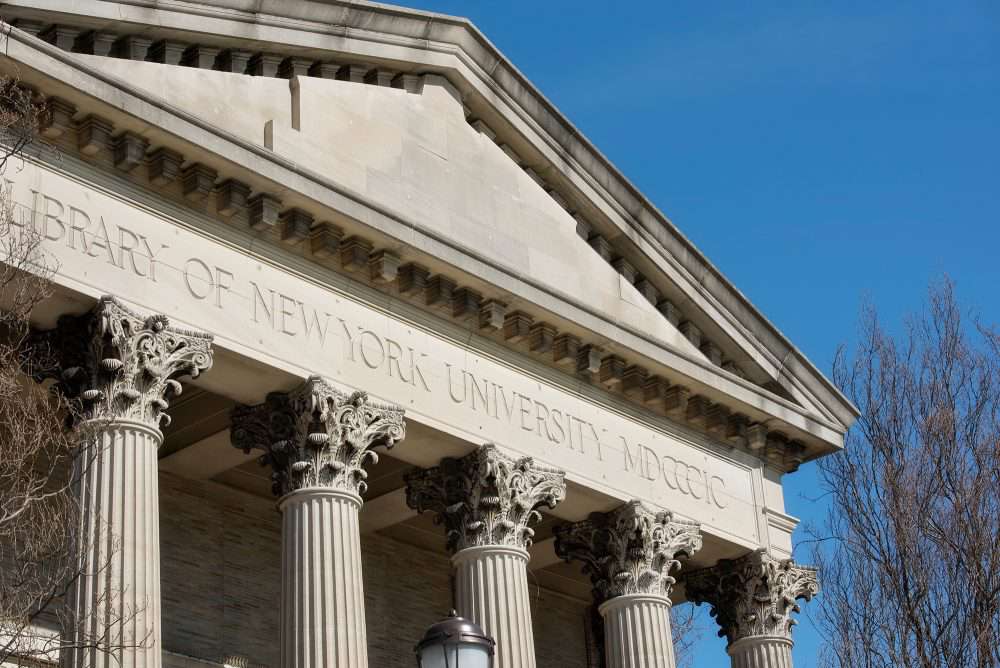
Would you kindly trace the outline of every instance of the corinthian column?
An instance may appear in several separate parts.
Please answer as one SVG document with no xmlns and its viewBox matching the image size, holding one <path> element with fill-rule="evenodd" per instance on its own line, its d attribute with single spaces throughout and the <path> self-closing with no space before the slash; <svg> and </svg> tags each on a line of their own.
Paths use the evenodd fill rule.
<svg viewBox="0 0 1000 668">
<path fill-rule="evenodd" d="M 720 560 L 715 567 L 694 572 L 685 578 L 686 598 L 695 603 L 710 603 L 712 615 L 720 626 L 719 636 L 728 638 L 728 650 L 733 668 L 792 668 L 792 626 L 797 623 L 790 615 L 799 611 L 798 599 L 808 600 L 819 591 L 815 568 L 798 566 L 791 561 L 774 559 L 761 549 L 736 560 Z"/>
<path fill-rule="evenodd" d="M 370 401 L 364 391 L 346 395 L 315 375 L 292 393 L 270 393 L 262 405 L 236 407 L 232 413 L 231 444 L 245 451 L 262 449 L 261 463 L 272 468 L 272 488 L 282 514 L 282 586 L 280 639 L 282 668 L 366 668 L 368 664 L 359 522 L 361 495 L 367 490 L 365 464 L 379 461 L 374 447 L 390 448 L 406 434 L 402 408 Z"/>
<path fill-rule="evenodd" d="M 33 350 L 38 354 L 35 379 L 56 378 L 56 389 L 79 403 L 83 420 L 79 427 L 86 438 L 78 458 L 75 489 L 80 506 L 79 545 L 80 573 L 69 593 L 67 604 L 71 617 L 67 624 L 62 663 L 69 668 L 158 668 L 161 664 L 161 625 L 157 450 L 163 439 L 159 426 L 169 423 L 168 399 L 181 393 L 180 376 L 195 377 L 212 366 L 211 336 L 170 327 L 166 315 L 139 316 L 110 297 L 103 297 L 93 311 L 82 316 L 63 316 L 55 329 L 33 334 Z"/>
<path fill-rule="evenodd" d="M 594 586 L 593 594 L 604 623 L 605 653 L 608 668 L 674 668 L 675 660 L 669 614 L 671 605 L 669 596 L 675 581 L 669 572 L 679 565 L 678 556 L 689 557 L 702 547 L 699 524 L 673 518 L 670 512 L 652 510 L 638 501 L 632 501 L 609 513 L 594 513 L 586 520 L 555 528 L 555 551 L 562 559 L 581 561 Z"/>
<path fill-rule="evenodd" d="M 528 550 L 535 532 L 528 526 L 541 519 L 538 507 L 554 508 L 565 496 L 564 472 L 536 465 L 530 457 L 514 459 L 501 452 L 491 443 L 460 459 L 445 458 L 438 467 L 415 471 L 406 476 L 407 504 L 416 511 L 434 511 L 447 530 L 447 544 L 455 571 L 455 597 L 458 614 L 479 624 L 497 643 L 496 668 L 535 668 L 535 652 L 527 577 Z"/>
</svg>

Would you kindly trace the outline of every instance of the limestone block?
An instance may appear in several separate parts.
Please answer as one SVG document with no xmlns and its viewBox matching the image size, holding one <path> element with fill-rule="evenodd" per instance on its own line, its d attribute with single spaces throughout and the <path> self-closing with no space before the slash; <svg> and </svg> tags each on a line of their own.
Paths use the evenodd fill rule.
<svg viewBox="0 0 1000 668">
<path fill-rule="evenodd" d="M 39 38 L 65 51 L 70 51 L 73 47 L 78 34 L 79 30 L 71 26 L 65 25 L 52 24 L 37 34 Z"/>
<path fill-rule="evenodd" d="M 284 79 L 233 74 L 250 55 L 225 51 L 215 60 L 222 71 L 191 67 L 167 67 L 154 63 L 80 55 L 90 65 L 136 85 L 244 139 L 258 143 L 389 210 L 498 263 L 516 275 L 526 276 L 603 314 L 611 322 L 623 322 L 647 335 L 695 356 L 699 352 L 637 291 L 629 304 L 621 298 L 618 273 L 580 240 L 576 221 L 501 149 L 467 123 L 459 94 L 448 80 L 438 75 L 422 75 L 420 91 L 296 75 L 294 91 Z M 172 163 L 159 160 L 166 168 L 155 173 L 163 182 L 172 178 Z M 577 278 L 581 273 L 589 276 L 585 286 Z M 608 256 L 614 250 L 604 239 Z M 184 156 L 197 163 L 198 155 Z"/>
<path fill-rule="evenodd" d="M 47 99 L 44 110 L 39 119 L 39 131 L 44 137 L 52 139 L 59 137 L 73 129 L 73 117 L 76 112 L 76 106 L 61 98 L 53 96 Z"/>
<path fill-rule="evenodd" d="M 503 327 L 507 309 L 507 304 L 496 300 L 489 300 L 481 304 L 479 318 L 479 325 L 481 329 L 495 332 L 500 331 Z"/>
<path fill-rule="evenodd" d="M 235 179 L 228 179 L 219 186 L 217 197 L 217 202 L 216 209 L 219 214 L 226 217 L 230 217 L 246 211 L 248 201 L 251 191 L 250 186 Z"/>
<path fill-rule="evenodd" d="M 231 133 L 258 144 L 263 144 L 263 131 L 265 123 L 271 119 L 289 125 L 291 116 L 290 92 L 287 81 L 271 78 L 246 76 L 192 67 L 164 67 L 158 63 L 140 62 L 134 60 L 80 56 L 87 59 L 87 65 L 122 79 Z"/>
<path fill-rule="evenodd" d="M 186 66 L 209 70 L 213 69 L 221 49 L 214 47 L 195 44 L 187 47 L 182 56 L 180 64 Z"/>
<path fill-rule="evenodd" d="M 343 232 L 339 227 L 328 222 L 320 222 L 315 229 L 310 244 L 311 252 L 313 256 L 324 260 L 339 255 L 339 250 L 340 242 L 343 236 Z"/>
<path fill-rule="evenodd" d="M 410 263 L 400 266 L 398 287 L 401 294 L 413 297 L 423 297 L 427 288 L 429 277 L 429 272 L 427 268 L 416 263 Z"/>
<path fill-rule="evenodd" d="M 114 139 L 114 161 L 117 168 L 123 171 L 130 172 L 136 167 L 144 161 L 146 149 L 148 145 L 147 140 L 139 135 L 130 131 L 126 131 Z"/>
<path fill-rule="evenodd" d="M 112 147 L 111 134 L 113 130 L 113 124 L 104 118 L 91 114 L 82 119 L 79 123 L 77 129 L 77 137 L 79 149 L 83 154 L 93 156 Z"/>
<path fill-rule="evenodd" d="M 177 179 L 180 175 L 181 165 L 183 161 L 183 156 L 175 151 L 163 147 L 155 149 L 150 155 L 149 160 L 149 177 L 153 184 L 161 186 L 165 185 Z"/>
<path fill-rule="evenodd" d="M 146 57 L 147 61 L 171 65 L 179 65 L 185 51 L 189 45 L 185 43 L 171 40 L 159 40 L 150 45 Z"/>
<path fill-rule="evenodd" d="M 287 245 L 296 245 L 309 238 L 312 225 L 314 221 L 313 217 L 307 212 L 298 208 L 292 208 L 287 211 L 282 213 L 280 217 L 281 226 L 281 241 Z"/>
<path fill-rule="evenodd" d="M 373 282 L 378 283 L 390 283 L 396 280 L 399 272 L 400 260 L 399 256 L 392 252 L 384 250 L 380 250 L 371 254 L 369 261 L 370 277 Z"/>
<path fill-rule="evenodd" d="M 76 39 L 73 50 L 78 53 L 107 57 L 111 55 L 114 43 L 117 37 L 115 34 L 101 31 L 92 30 L 80 34 Z"/>
</svg>

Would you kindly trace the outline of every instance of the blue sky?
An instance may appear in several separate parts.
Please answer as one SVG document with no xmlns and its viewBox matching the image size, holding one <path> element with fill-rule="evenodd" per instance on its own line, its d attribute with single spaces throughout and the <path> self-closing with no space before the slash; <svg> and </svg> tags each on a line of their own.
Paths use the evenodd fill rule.
<svg viewBox="0 0 1000 668">
<path fill-rule="evenodd" d="M 869 297 L 890 322 L 919 307 L 928 283 L 946 273 L 956 281 L 959 298 L 990 321 L 1000 320 L 996 297 L 1000 274 L 1000 5 L 994 1 L 731 3 L 641 1 L 626 3 L 559 0 L 413 0 L 414 7 L 469 17 L 705 254 L 824 372 L 829 372 L 837 346 L 852 343 L 860 303 Z M 787 509 L 807 522 L 821 520 L 825 509 L 817 496 L 813 465 L 786 479 Z M 794 635 L 796 668 L 815 667 L 818 641 L 806 610 Z M 703 639 L 697 668 L 729 664 L 711 630 Z"/>
</svg>

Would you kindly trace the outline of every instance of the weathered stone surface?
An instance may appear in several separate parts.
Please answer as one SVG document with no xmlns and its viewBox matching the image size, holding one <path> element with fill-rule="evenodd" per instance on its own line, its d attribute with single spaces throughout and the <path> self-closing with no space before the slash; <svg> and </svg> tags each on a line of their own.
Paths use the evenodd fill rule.
<svg viewBox="0 0 1000 668">
<path fill-rule="evenodd" d="M 348 491 L 362 496 L 367 488 L 365 466 L 378 461 L 378 455 L 372 448 L 383 447 L 390 449 L 406 435 L 402 408 L 370 400 L 366 393 L 358 391 L 348 395 L 333 387 L 321 377 L 310 377 L 298 390 L 290 393 L 278 392 L 269 394 L 265 402 L 254 406 L 241 405 L 233 410 L 231 436 L 233 446 L 245 451 L 260 450 L 264 452 L 261 463 L 272 468 L 273 493 L 279 497 L 304 488 L 319 487 Z"/>
<path fill-rule="evenodd" d="M 281 241 L 287 245 L 296 245 L 304 241 L 309 238 L 314 219 L 308 212 L 298 208 L 293 208 L 284 212 L 280 215 L 281 229 Z"/>
<path fill-rule="evenodd" d="M 86 419 L 135 421 L 156 428 L 171 421 L 165 411 L 169 406 L 169 399 L 181 395 L 182 388 L 178 378 L 184 376 L 196 377 L 212 367 L 211 335 L 172 327 L 165 315 L 143 316 L 127 308 L 112 297 L 103 297 L 93 311 L 80 316 L 61 316 L 55 329 L 33 333 L 31 345 L 36 361 L 32 369 L 37 380 L 56 379 L 57 389 L 68 397 L 82 401 Z"/>
<path fill-rule="evenodd" d="M 264 193 L 259 193 L 254 195 L 248 200 L 249 224 L 252 229 L 259 231 L 265 231 L 274 227 L 279 222 L 279 214 L 281 203 L 279 199 L 271 195 Z"/>
<path fill-rule="evenodd" d="M 53 96 L 47 99 L 39 120 L 39 132 L 46 138 L 55 139 L 73 130 L 73 117 L 76 112 L 76 106 L 61 98 Z"/>
<path fill-rule="evenodd" d="M 245 216 L 251 189 L 248 185 L 235 179 L 227 179 L 218 187 L 216 206 L 218 213 L 223 216 L 230 217 L 241 215 Z"/>
<path fill-rule="evenodd" d="M 152 152 L 149 157 L 149 174 L 150 180 L 154 185 L 163 186 L 175 181 L 180 176 L 183 157 L 180 153 L 164 147 L 159 147 Z"/>
<path fill-rule="evenodd" d="M 501 452 L 495 445 L 487 444 L 461 459 L 445 458 L 438 467 L 411 472 L 406 476 L 407 504 L 420 512 L 432 511 L 446 528 L 448 548 L 454 552 L 471 547 L 492 546 L 513 546 L 524 550 L 531 544 L 534 533 L 530 526 L 541 519 L 540 507 L 554 508 L 566 495 L 564 472 L 537 464 L 529 457 L 514 458 Z"/>
<path fill-rule="evenodd" d="M 599 603 L 615 597 L 636 594 L 654 595 L 668 598 L 676 581 L 670 572 L 680 565 L 679 557 L 690 557 L 701 549 L 702 537 L 697 523 L 674 518 L 670 511 L 654 510 L 637 501 L 632 501 L 609 513 L 594 513 L 585 521 L 556 526 L 556 554 L 566 561 L 582 561 L 594 587 L 595 600 Z"/>
<path fill-rule="evenodd" d="M 78 147 L 83 155 L 93 156 L 111 149 L 113 145 L 111 137 L 114 127 L 110 120 L 91 114 L 80 120 L 77 130 Z"/>
<path fill-rule="evenodd" d="M 714 567 L 692 572 L 685 579 L 685 589 L 688 599 L 696 603 L 708 603 L 711 607 L 710 612 L 720 627 L 719 636 L 726 637 L 730 644 L 754 636 L 791 638 L 792 627 L 797 623 L 791 614 L 799 612 L 798 599 L 810 600 L 819 590 L 816 568 L 796 565 L 791 559 L 777 560 L 761 549 L 738 559 L 721 561 Z"/>
<path fill-rule="evenodd" d="M 146 149 L 149 142 L 143 137 L 132 132 L 126 131 L 114 139 L 114 160 L 116 168 L 129 173 L 144 162 Z"/>
<path fill-rule="evenodd" d="M 214 183 L 218 175 L 215 169 L 200 163 L 194 163 L 182 169 L 181 176 L 182 188 L 185 198 L 193 202 L 202 202 L 211 194 L 214 188 Z"/>
</svg>

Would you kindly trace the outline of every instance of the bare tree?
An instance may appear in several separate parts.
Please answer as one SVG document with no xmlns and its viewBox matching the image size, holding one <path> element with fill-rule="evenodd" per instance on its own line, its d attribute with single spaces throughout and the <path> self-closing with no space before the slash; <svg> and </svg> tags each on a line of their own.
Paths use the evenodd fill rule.
<svg viewBox="0 0 1000 668">
<path fill-rule="evenodd" d="M 37 306 L 52 294 L 55 265 L 43 250 L 41 235 L 14 202 L 9 186 L 0 188 L 0 664 L 35 665 L 40 661 L 52 661 L 65 651 L 114 652 L 116 647 L 131 646 L 109 635 L 108 629 L 117 627 L 111 617 L 112 601 L 94 601 L 92 608 L 100 619 L 77 619 L 65 601 L 80 578 L 102 576 L 117 548 L 109 545 L 106 562 L 86 565 L 81 556 L 89 547 L 81 543 L 80 511 L 75 490 L 79 478 L 97 455 L 77 403 L 32 381 L 53 374 L 32 333 L 31 318 Z M 37 130 L 44 107 L 33 90 L 9 78 L 0 78 L 0 178 L 23 167 L 22 157 L 28 149 L 39 148 Z"/>
<path fill-rule="evenodd" d="M 872 306 L 863 311 L 859 343 L 851 355 L 842 351 L 835 364 L 834 381 L 858 407 L 862 416 L 849 434 L 845 453 L 822 460 L 819 469 L 830 500 L 829 515 L 813 555 L 822 569 L 825 604 L 817 613 L 826 640 L 822 663 L 836 668 L 959 667 L 994 668 L 1000 665 L 1000 361 L 1000 334 L 976 320 L 964 320 L 949 280 L 930 289 L 927 310 L 910 318 L 896 338 L 885 330 Z"/>
<path fill-rule="evenodd" d="M 9 187 L 0 191 L 0 321 L 0 566 L 0 662 L 47 657 L 58 645 L 57 603 L 76 575 L 74 527 L 77 513 L 68 475 L 77 451 L 74 434 L 64 428 L 64 417 L 73 410 L 65 401 L 35 387 L 23 370 L 32 363 L 27 354 L 32 310 L 51 292 L 46 265 L 35 230 L 21 225 Z M 0 81 L 0 176 L 20 167 L 18 157 L 33 138 L 39 112 L 32 90 L 7 79 Z"/>
<path fill-rule="evenodd" d="M 676 668 L 689 668 L 693 663 L 695 656 L 695 647 L 704 629 L 702 621 L 699 617 L 699 608 L 692 603 L 687 602 L 673 607 L 671 613 L 671 631 L 674 645 Z"/>
</svg>

